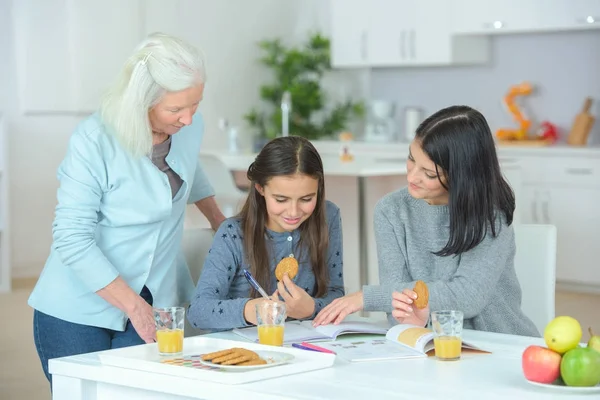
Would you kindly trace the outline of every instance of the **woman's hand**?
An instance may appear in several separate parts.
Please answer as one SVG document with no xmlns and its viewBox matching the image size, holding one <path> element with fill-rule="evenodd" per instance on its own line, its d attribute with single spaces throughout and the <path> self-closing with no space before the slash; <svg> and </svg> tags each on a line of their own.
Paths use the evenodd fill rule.
<svg viewBox="0 0 600 400">
<path fill-rule="evenodd" d="M 286 310 L 287 316 L 296 319 L 304 319 L 309 317 L 314 313 L 315 307 L 315 301 L 306 291 L 294 284 L 287 274 L 285 274 L 282 280 L 278 282 L 276 291 L 274 295 L 275 300 L 279 294 L 286 304 Z"/>
<path fill-rule="evenodd" d="M 139 299 L 134 306 L 131 311 L 127 314 L 130 321 L 140 338 L 146 343 L 152 343 L 156 341 L 156 327 L 152 307 L 140 296 Z"/>
<path fill-rule="evenodd" d="M 429 318 L 429 304 L 423 309 L 419 309 L 413 306 L 413 300 L 417 298 L 417 294 L 411 289 L 405 289 L 401 292 L 394 292 L 392 295 L 392 306 L 393 308 L 392 315 L 399 323 L 416 325 L 424 327 L 426 325 Z"/>
<path fill-rule="evenodd" d="M 343 321 L 346 316 L 352 313 L 362 310 L 364 306 L 363 292 L 361 291 L 338 298 L 321 310 L 313 322 L 313 326 L 326 325 L 331 323 L 338 324 Z"/>
</svg>

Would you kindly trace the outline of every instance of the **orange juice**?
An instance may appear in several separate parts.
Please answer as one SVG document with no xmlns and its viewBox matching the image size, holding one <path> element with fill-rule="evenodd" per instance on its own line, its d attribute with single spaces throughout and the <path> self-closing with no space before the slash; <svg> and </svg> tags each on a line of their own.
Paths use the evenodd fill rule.
<svg viewBox="0 0 600 400">
<path fill-rule="evenodd" d="M 435 337 L 434 340 L 435 354 L 437 358 L 447 360 L 455 360 L 460 359 L 462 342 L 460 337 L 452 336 L 441 336 L 439 337 Z"/>
<path fill-rule="evenodd" d="M 183 343 L 184 333 L 182 329 L 164 329 L 156 331 L 158 349 L 160 354 L 175 354 L 183 352 Z"/>
<path fill-rule="evenodd" d="M 258 325 L 258 336 L 260 344 L 276 346 L 282 346 L 284 339 L 284 325 Z"/>
</svg>

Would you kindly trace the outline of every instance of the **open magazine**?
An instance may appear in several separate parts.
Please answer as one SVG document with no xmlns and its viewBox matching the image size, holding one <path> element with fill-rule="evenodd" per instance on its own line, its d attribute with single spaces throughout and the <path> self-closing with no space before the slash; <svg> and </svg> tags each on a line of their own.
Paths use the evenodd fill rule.
<svg viewBox="0 0 600 400">
<path fill-rule="evenodd" d="M 362 338 L 354 340 L 332 341 L 319 343 L 319 346 L 330 350 L 336 353 L 339 357 L 351 362 L 384 360 L 408 358 L 419 358 L 434 354 L 433 332 L 429 329 L 412 325 L 401 324 L 393 327 L 388 330 L 386 336 L 381 338 Z M 482 353 L 490 353 L 473 345 L 462 341 L 462 348 L 475 352 Z"/>
<path fill-rule="evenodd" d="M 387 323 L 378 323 L 358 321 L 345 321 L 337 325 L 331 324 L 314 328 L 311 321 L 291 321 L 285 323 L 284 334 L 284 343 L 315 342 L 336 340 L 339 335 L 348 334 L 371 334 L 384 335 L 388 332 Z M 234 333 L 254 342 L 258 342 L 258 335 L 257 326 L 234 329 Z"/>
</svg>

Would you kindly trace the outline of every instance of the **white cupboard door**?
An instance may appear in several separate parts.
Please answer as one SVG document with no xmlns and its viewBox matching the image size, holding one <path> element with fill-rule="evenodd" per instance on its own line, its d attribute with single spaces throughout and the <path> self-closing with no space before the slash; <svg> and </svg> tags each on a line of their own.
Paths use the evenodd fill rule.
<svg viewBox="0 0 600 400">
<path fill-rule="evenodd" d="M 70 51 L 70 62 L 73 66 L 73 79 L 78 85 L 75 98 L 77 110 L 87 111 L 96 109 L 102 96 L 110 84 L 115 80 L 120 69 L 142 39 L 144 34 L 143 22 L 143 1 L 139 0 L 68 0 L 69 17 L 68 22 L 70 33 L 69 37 Z"/>
<path fill-rule="evenodd" d="M 331 20 L 331 63 L 333 67 L 366 67 L 368 62 L 369 11 L 372 7 L 367 0 L 331 0 L 330 4 Z"/>
<path fill-rule="evenodd" d="M 555 187 L 546 190 L 546 199 L 541 199 L 540 206 L 544 217 L 557 227 L 558 238 L 557 243 L 557 280 L 588 285 L 600 285 L 600 268 L 598 268 L 597 252 L 600 242 L 600 212 L 597 199 L 600 198 L 600 189 L 588 188 L 579 188 Z"/>
<path fill-rule="evenodd" d="M 415 34 L 416 24 L 414 19 L 417 5 L 415 0 L 370 0 L 370 23 L 368 38 L 368 61 L 371 66 L 393 66 L 413 63 L 415 59 Z"/>
<path fill-rule="evenodd" d="M 73 73 L 72 66 L 69 62 L 68 27 L 66 23 L 68 12 L 65 1 L 52 1 L 20 0 L 13 2 L 14 39 L 19 100 L 20 108 L 23 113 L 72 110 L 74 106 L 74 95 L 75 87 L 74 82 L 68 78 Z"/>
<path fill-rule="evenodd" d="M 99 103 L 101 95 L 115 78 L 119 70 L 136 45 L 142 39 L 143 25 L 142 0 L 48 0 L 44 1 L 28 0 L 14 1 L 15 36 L 20 103 L 24 113 L 87 113 L 95 110 Z"/>
<path fill-rule="evenodd" d="M 411 30 L 409 36 L 410 40 L 409 51 L 411 58 L 416 64 L 423 65 L 440 65 L 449 64 L 452 60 L 452 49 L 451 22 L 449 17 L 449 13 L 451 9 L 451 3 L 446 0 L 419 0 L 415 8 L 414 22 L 417 26 Z"/>
<path fill-rule="evenodd" d="M 568 30 L 591 29 L 600 29 L 600 0 L 553 0 L 551 7 L 543 7 L 542 11 L 541 26 L 549 30 Z"/>
<path fill-rule="evenodd" d="M 453 0 L 452 15 L 453 32 L 458 33 L 491 33 L 498 34 L 505 33 L 522 32 L 534 30 L 539 14 L 537 11 L 537 0 L 505 0 L 501 1 L 493 0 L 489 1 L 473 0 Z"/>
</svg>

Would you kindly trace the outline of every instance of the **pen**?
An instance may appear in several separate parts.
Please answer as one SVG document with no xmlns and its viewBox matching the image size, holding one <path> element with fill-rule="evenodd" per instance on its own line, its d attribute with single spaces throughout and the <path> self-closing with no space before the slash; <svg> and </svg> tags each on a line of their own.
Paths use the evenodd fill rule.
<svg viewBox="0 0 600 400">
<path fill-rule="evenodd" d="M 262 287 L 261 287 L 248 270 L 244 269 L 244 273 L 246 278 L 251 285 L 252 286 L 265 298 L 269 300 L 270 300 L 270 298 Z"/>
<path fill-rule="evenodd" d="M 305 342 L 301 342 L 300 345 L 310 350 L 331 354 L 336 354 L 335 352 L 330 350 L 310 343 Z"/>
<path fill-rule="evenodd" d="M 292 347 L 304 350 L 319 352 L 321 351 L 314 349 L 313 349 L 302 345 L 298 343 L 292 343 Z"/>
</svg>

